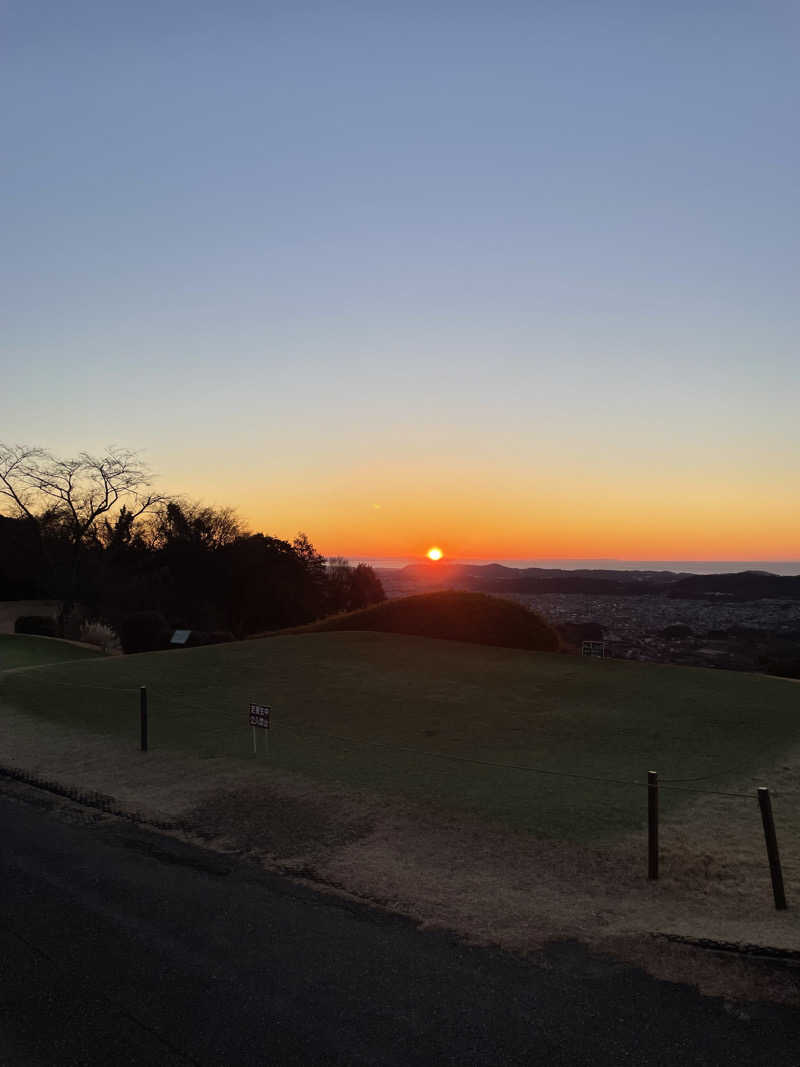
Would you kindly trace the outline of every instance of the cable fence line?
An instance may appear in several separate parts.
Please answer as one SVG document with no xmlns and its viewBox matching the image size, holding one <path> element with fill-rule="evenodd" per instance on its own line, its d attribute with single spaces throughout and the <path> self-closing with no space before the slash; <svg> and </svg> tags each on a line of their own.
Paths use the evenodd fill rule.
<svg viewBox="0 0 800 1067">
<path fill-rule="evenodd" d="M 636 777 L 613 777 L 521 763 L 511 763 L 322 730 L 281 721 L 277 734 L 300 739 L 300 747 L 289 741 L 275 750 L 282 767 L 308 773 L 328 765 L 335 776 L 352 774 L 358 782 L 366 775 L 368 780 L 397 785 L 409 778 L 429 797 L 457 795 L 465 805 L 482 804 L 481 811 L 493 812 L 497 795 L 499 808 L 517 818 L 521 804 L 531 825 L 542 826 L 533 815 L 542 801 L 552 816 L 543 832 L 558 832 L 560 824 L 568 839 L 578 820 L 598 829 L 627 826 L 639 820 L 638 803 L 617 799 L 596 789 L 538 787 L 528 780 L 486 775 L 461 775 L 451 781 L 420 761 L 427 760 L 442 766 L 468 766 L 614 788 L 647 789 L 647 818 L 648 880 L 659 879 L 659 795 L 667 792 L 759 802 L 777 910 L 787 907 L 769 789 L 763 786 L 750 792 L 703 788 L 685 783 L 702 782 L 743 771 L 741 764 L 700 776 L 661 779 L 656 771 L 648 770 L 646 782 Z M 30 690 L 25 684 L 5 678 L 2 690 L 21 689 L 22 701 L 33 702 L 33 711 L 46 711 L 45 696 L 49 687 L 85 691 L 85 700 L 59 702 L 53 693 L 47 699 L 52 706 L 65 705 L 68 722 L 118 723 L 117 732 L 127 733 L 128 716 L 135 721 L 133 693 L 139 695 L 140 752 L 148 753 L 148 694 L 156 699 L 151 707 L 156 733 L 161 725 L 164 748 L 184 748 L 179 730 L 199 724 L 195 738 L 223 753 L 241 756 L 241 745 L 233 714 L 243 695 L 228 691 L 201 703 L 184 699 L 181 687 L 117 686 L 56 682 Z M 574 749 L 569 734 L 559 738 L 554 757 L 591 765 L 595 748 Z M 253 756 L 257 756 L 256 727 L 264 727 L 263 755 L 270 755 L 270 707 L 256 706 L 266 717 L 264 722 L 254 719 L 250 703 L 250 724 L 253 730 Z M 498 738 L 491 739 L 487 754 L 503 752 L 513 756 L 519 750 L 502 730 Z M 628 770 L 634 755 L 626 750 L 607 764 L 609 770 Z M 378 750 L 390 754 L 388 765 L 359 756 L 358 749 Z M 90 697 L 91 692 L 123 694 L 122 702 Z M 391 762 L 391 755 L 413 756 L 415 763 Z M 796 803 L 796 791 L 772 794 Z M 637 744 L 635 759 L 648 758 Z M 680 747 L 671 755 L 674 762 L 680 758 Z M 411 739 L 422 733 L 417 723 Z M 476 740 L 468 730 L 467 744 Z M 355 754 L 340 746 L 354 746 Z M 614 819 L 600 812 L 616 812 Z M 423 731 L 433 737 L 438 731 Z M 356 729 L 363 725 L 357 718 Z"/>
<path fill-rule="evenodd" d="M 399 746 L 363 738 L 357 738 L 315 730 L 307 727 L 303 730 L 282 722 L 281 729 L 292 732 L 297 736 L 315 736 L 357 745 L 362 745 L 413 754 L 495 768 L 527 772 L 549 776 L 596 782 L 610 785 L 648 787 L 648 782 L 632 779 L 620 779 L 606 778 L 574 772 L 566 772 L 526 765 L 504 764 L 446 753 L 442 753 L 405 746 Z M 692 782 L 707 781 L 746 770 L 748 766 L 742 764 L 705 775 L 682 778 L 659 778 L 660 788 L 701 794 L 752 799 L 750 794 L 729 791 L 696 789 L 682 784 Z M 203 712 L 210 711 L 208 704 L 189 703 L 178 697 L 181 707 Z M 175 699 L 174 694 L 167 694 L 162 691 L 160 696 Z M 781 792 L 771 794 L 775 797 L 793 795 Z M 149 691 L 159 693 L 158 689 Z"/>
<path fill-rule="evenodd" d="M 501 763 L 406 746 L 395 745 L 364 738 L 357 738 L 308 728 L 302 729 L 282 722 L 280 729 L 301 737 L 308 736 L 391 751 L 496 769 L 517 771 L 568 779 L 594 782 L 599 784 L 648 788 L 648 782 L 634 779 L 617 779 L 523 765 Z M 684 792 L 740 798 L 753 800 L 750 794 L 711 790 L 704 790 L 669 784 L 673 782 L 703 780 L 699 779 L 661 779 L 660 787 Z M 209 706 L 180 701 L 181 707 L 192 710 L 208 712 Z M 712 777 L 719 777 L 728 772 L 722 771 Z"/>
<path fill-rule="evenodd" d="M 281 730 L 287 730 L 299 736 L 317 736 L 322 738 L 422 756 L 487 767 L 495 769 L 512 770 L 568 779 L 594 782 L 599 784 L 648 788 L 648 782 L 632 779 L 616 779 L 570 772 L 559 771 L 523 765 L 500 763 L 447 753 L 443 753 L 406 746 L 397 746 L 375 741 L 310 730 L 301 731 L 297 728 L 282 724 Z M 661 787 L 680 791 L 741 798 L 753 800 L 750 794 L 693 789 L 686 787 L 667 785 L 661 780 Z"/>
<path fill-rule="evenodd" d="M 649 782 L 635 779 L 610 778 L 576 772 L 570 772 L 521 764 L 510 764 L 407 746 L 315 730 L 309 727 L 301 728 L 283 722 L 280 729 L 301 738 L 314 737 L 333 741 L 451 762 L 540 775 L 550 777 L 621 787 L 649 788 Z M 715 796 L 753 801 L 752 793 L 697 788 L 681 784 L 685 782 L 702 781 L 718 778 L 744 768 L 728 768 L 709 775 L 682 779 L 676 778 L 659 778 L 659 789 L 700 795 Z M 146 688 L 148 693 L 177 704 L 183 710 L 206 712 L 211 710 L 209 704 L 200 704 L 186 701 L 175 692 L 168 692 L 151 687 L 114 687 L 55 682 L 49 685 L 65 688 L 108 692 L 141 694 L 142 688 Z M 772 794 L 776 799 L 795 795 L 778 791 Z"/>
<path fill-rule="evenodd" d="M 118 687 L 91 685 L 83 685 L 71 683 L 53 682 L 46 683 L 52 687 L 98 691 L 113 692 L 139 692 L 140 687 Z"/>
<path fill-rule="evenodd" d="M 714 778 L 718 778 L 728 774 L 737 773 L 748 769 L 749 764 L 741 764 L 734 767 L 729 767 L 711 774 L 682 778 L 674 778 L 674 777 L 662 779 L 662 782 L 680 783 L 700 781 L 706 781 Z"/>
</svg>

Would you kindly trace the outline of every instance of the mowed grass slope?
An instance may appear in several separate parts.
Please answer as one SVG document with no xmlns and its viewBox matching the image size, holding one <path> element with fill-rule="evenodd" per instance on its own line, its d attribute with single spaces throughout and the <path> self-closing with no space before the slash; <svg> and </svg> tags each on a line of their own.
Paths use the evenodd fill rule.
<svg viewBox="0 0 800 1067">
<path fill-rule="evenodd" d="M 310 634 L 116 658 L 100 658 L 0 675 L 0 702 L 82 729 L 121 736 L 137 760 L 139 686 L 149 687 L 151 747 L 253 759 L 247 704 L 260 701 L 274 708 L 269 756 L 259 755 L 263 763 L 323 780 L 392 793 L 505 822 L 514 827 L 565 838 L 595 838 L 640 827 L 646 808 L 645 789 L 560 777 L 561 773 L 642 782 L 651 768 L 666 778 L 703 778 L 701 788 L 740 787 L 759 768 L 781 756 L 800 735 L 800 689 L 786 681 L 730 672 L 589 659 L 378 633 L 344 632 Z M 664 792 L 661 805 L 668 810 L 686 801 L 692 794 Z M 471 760 L 538 768 L 543 774 L 485 766 Z"/>
<path fill-rule="evenodd" d="M 99 651 L 82 647 L 69 642 L 51 638 L 0 633 L 0 672 L 16 668 L 24 668 L 75 660 L 94 659 L 101 655 Z"/>
</svg>

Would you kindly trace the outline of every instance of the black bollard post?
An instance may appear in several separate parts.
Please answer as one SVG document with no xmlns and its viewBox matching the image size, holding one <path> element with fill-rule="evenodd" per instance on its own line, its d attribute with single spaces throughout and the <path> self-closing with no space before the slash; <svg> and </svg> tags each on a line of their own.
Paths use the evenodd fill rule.
<svg viewBox="0 0 800 1067">
<path fill-rule="evenodd" d="M 140 749 L 143 753 L 148 751 L 148 716 L 147 689 L 143 685 L 140 689 Z"/>
<path fill-rule="evenodd" d="M 769 791 L 767 787 L 758 787 L 758 799 L 760 808 L 770 869 L 775 906 L 776 910 L 783 910 L 787 908 L 779 853 Z"/>
<path fill-rule="evenodd" d="M 654 771 L 648 771 L 648 880 L 658 880 L 659 874 L 658 825 L 659 821 L 658 788 L 658 773 Z"/>
</svg>

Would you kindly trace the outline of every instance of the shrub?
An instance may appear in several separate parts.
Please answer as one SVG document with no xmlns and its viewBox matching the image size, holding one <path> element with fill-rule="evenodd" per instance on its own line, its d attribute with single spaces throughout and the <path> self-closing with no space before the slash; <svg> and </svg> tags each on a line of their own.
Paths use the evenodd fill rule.
<svg viewBox="0 0 800 1067">
<path fill-rule="evenodd" d="M 197 647 L 212 644 L 229 642 L 235 640 L 234 634 L 226 631 L 211 631 L 191 630 L 189 637 L 184 647 Z"/>
<path fill-rule="evenodd" d="M 81 635 L 82 630 L 87 621 L 86 611 L 76 604 L 72 609 L 60 618 L 60 636 L 66 639 L 78 641 L 82 640 Z"/>
<path fill-rule="evenodd" d="M 693 636 L 693 631 L 687 624 L 676 623 L 667 626 L 660 631 L 660 635 L 664 638 L 671 640 L 678 639 L 684 639 Z"/>
<path fill-rule="evenodd" d="M 120 639 L 125 653 L 135 653 L 153 651 L 168 648 L 171 631 L 166 620 L 160 612 L 154 611 L 141 611 L 128 615 L 123 619 L 120 629 Z"/>
<path fill-rule="evenodd" d="M 91 644 L 101 648 L 106 654 L 120 650 L 120 642 L 118 636 L 111 627 L 104 623 L 98 621 L 84 623 L 80 631 L 80 640 L 85 643 Z"/>
<path fill-rule="evenodd" d="M 50 637 L 54 637 L 58 636 L 58 629 L 56 619 L 51 616 L 39 616 L 34 615 L 18 617 L 15 622 L 14 633 Z"/>
<path fill-rule="evenodd" d="M 767 673 L 787 678 L 800 679 L 800 657 L 796 653 L 794 656 L 774 657 L 758 657 L 761 664 Z"/>
<path fill-rule="evenodd" d="M 236 640 L 235 635 L 229 631 L 212 631 L 209 635 L 209 643 L 228 643 Z"/>
</svg>

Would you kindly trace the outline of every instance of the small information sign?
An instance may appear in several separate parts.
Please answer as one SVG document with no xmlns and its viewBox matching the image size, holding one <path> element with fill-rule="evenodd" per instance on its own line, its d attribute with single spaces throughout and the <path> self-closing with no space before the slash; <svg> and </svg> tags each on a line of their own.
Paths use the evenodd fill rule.
<svg viewBox="0 0 800 1067">
<path fill-rule="evenodd" d="M 271 707 L 252 703 L 249 706 L 249 722 L 252 729 L 253 751 L 254 755 L 257 755 L 258 748 L 257 743 L 257 728 L 265 730 L 264 737 L 265 750 L 268 755 L 269 749 L 269 739 L 270 719 Z"/>
<path fill-rule="evenodd" d="M 188 640 L 192 630 L 184 629 L 174 630 L 170 643 L 176 645 L 184 645 Z"/>
<path fill-rule="evenodd" d="M 270 716 L 271 708 L 268 706 L 264 706 L 250 703 L 249 708 L 249 721 L 251 726 L 256 727 L 260 727 L 268 730 L 270 726 Z"/>
</svg>

